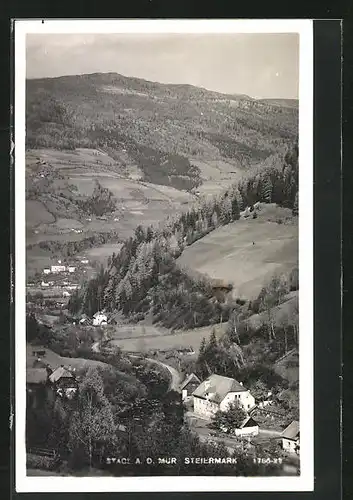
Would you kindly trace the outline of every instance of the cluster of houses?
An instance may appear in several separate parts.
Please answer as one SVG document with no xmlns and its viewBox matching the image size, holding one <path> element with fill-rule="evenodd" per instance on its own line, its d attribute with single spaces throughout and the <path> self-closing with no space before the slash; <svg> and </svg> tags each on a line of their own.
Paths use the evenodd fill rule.
<svg viewBox="0 0 353 500">
<path fill-rule="evenodd" d="M 72 281 L 78 278 L 78 273 L 82 264 L 88 264 L 89 260 L 85 258 L 82 258 L 79 263 L 75 265 L 71 264 L 67 265 L 60 260 L 56 263 L 47 268 L 43 268 L 42 274 L 47 278 L 42 280 L 40 284 L 43 289 L 47 288 L 56 287 L 64 287 L 63 297 L 71 297 L 71 291 L 76 290 L 80 288 L 79 284 Z"/>
<path fill-rule="evenodd" d="M 84 264 L 85 265 L 89 264 L 89 260 L 87 258 L 81 257 L 83 258 L 80 258 L 77 265 L 70 264 L 68 265 L 64 263 L 60 260 L 57 261 L 57 264 L 53 264 L 48 268 L 44 268 L 43 270 L 43 274 L 46 275 L 52 274 L 67 273 L 71 274 L 76 272 L 80 264 Z"/>
<path fill-rule="evenodd" d="M 255 399 L 243 383 L 231 378 L 213 374 L 205 380 L 201 381 L 197 375 L 193 373 L 188 375 L 180 387 L 181 395 L 183 401 L 192 401 L 193 407 L 193 413 L 200 418 L 210 421 L 217 411 L 226 411 L 230 403 L 237 402 L 246 413 L 244 420 L 235 431 L 235 435 L 241 437 L 255 436 L 259 434 L 259 426 L 253 417 L 253 412 L 257 407 Z M 284 430 L 281 435 L 283 450 L 292 453 L 299 454 L 300 448 L 300 444 L 299 421 L 293 421 Z"/>
<path fill-rule="evenodd" d="M 33 359 L 32 366 L 27 363 L 26 380 L 27 406 L 33 408 L 38 407 L 44 400 L 53 400 L 56 396 L 70 400 L 74 398 L 78 390 L 78 378 L 75 373 L 75 369 L 68 366 L 60 365 L 54 366 L 46 361 L 46 349 L 42 347 L 32 347 L 31 359 Z"/>
<path fill-rule="evenodd" d="M 50 274 L 65 273 L 63 272 L 73 273 L 76 271 L 76 267 L 68 265 L 68 266 L 60 264 L 62 263 L 59 260 L 57 265 L 52 265 L 50 266 L 52 267 L 43 269 L 43 274 L 47 274 L 46 275 Z"/>
<path fill-rule="evenodd" d="M 92 318 L 85 314 L 82 314 L 78 320 L 74 319 L 74 324 L 78 323 L 83 326 L 105 326 L 109 323 L 111 323 L 111 320 L 109 320 L 107 314 L 103 311 L 99 311 L 94 314 Z"/>
</svg>

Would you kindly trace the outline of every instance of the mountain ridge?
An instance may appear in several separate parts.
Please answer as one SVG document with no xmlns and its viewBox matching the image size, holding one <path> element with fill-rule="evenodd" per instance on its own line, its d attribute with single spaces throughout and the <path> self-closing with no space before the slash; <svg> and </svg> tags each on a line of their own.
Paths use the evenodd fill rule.
<svg viewBox="0 0 353 500">
<path fill-rule="evenodd" d="M 223 92 L 197 85 L 185 83 L 159 82 L 156 80 L 149 80 L 145 78 L 125 75 L 117 72 L 94 72 L 92 73 L 72 74 L 49 77 L 43 77 L 27 78 L 26 81 L 36 81 L 38 82 L 46 80 L 57 80 L 76 77 L 98 77 L 104 75 L 114 76 L 131 81 L 133 80 L 158 86 L 172 87 L 182 89 L 198 89 L 221 96 L 226 96 L 230 99 L 242 99 L 252 101 L 267 102 L 271 105 L 271 101 L 283 101 L 283 105 L 285 105 L 286 101 L 294 103 L 298 103 L 298 99 L 290 98 L 280 98 L 276 97 L 268 98 L 257 98 L 241 92 Z"/>
<path fill-rule="evenodd" d="M 205 180 L 220 179 L 220 171 L 246 170 L 270 156 L 285 151 L 289 143 L 293 142 L 297 136 L 298 113 L 295 108 L 278 106 L 219 93 L 188 85 L 162 84 L 141 79 L 122 76 L 116 73 L 95 73 L 90 75 L 68 76 L 43 79 L 27 80 L 27 97 L 26 102 L 27 124 L 26 149 L 54 148 L 59 149 L 93 148 L 103 150 L 115 160 L 117 169 L 136 167 L 146 181 L 188 190 L 198 186 Z"/>
</svg>

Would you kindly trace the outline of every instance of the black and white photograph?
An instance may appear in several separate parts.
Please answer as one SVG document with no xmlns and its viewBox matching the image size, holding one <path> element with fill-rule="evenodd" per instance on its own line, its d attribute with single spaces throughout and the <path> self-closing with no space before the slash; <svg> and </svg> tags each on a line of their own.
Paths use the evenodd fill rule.
<svg viewBox="0 0 353 500">
<path fill-rule="evenodd" d="M 313 485 L 312 155 L 312 20 L 187 21 L 167 20 L 81 21 L 15 21 L 15 84 L 16 350 L 16 491 L 312 491 Z"/>
</svg>

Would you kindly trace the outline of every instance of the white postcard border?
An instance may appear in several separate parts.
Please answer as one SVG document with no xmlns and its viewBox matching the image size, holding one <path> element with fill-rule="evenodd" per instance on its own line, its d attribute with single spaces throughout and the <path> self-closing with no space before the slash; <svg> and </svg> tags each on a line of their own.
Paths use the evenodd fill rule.
<svg viewBox="0 0 353 500">
<path fill-rule="evenodd" d="M 313 170 L 313 20 L 277 20 L 70 20 L 15 20 L 15 321 L 15 488 L 17 492 L 95 492 L 232 491 L 314 491 L 313 411 Z M 25 326 L 26 308 L 25 209 L 25 98 L 26 63 L 26 35 L 30 33 L 76 34 L 83 33 L 201 33 L 298 33 L 300 37 L 299 127 L 299 274 L 300 283 L 299 306 L 299 343 L 301 474 L 297 477 L 245 477 L 183 476 L 179 476 L 137 477 L 68 477 L 26 477 L 25 426 L 26 379 L 26 341 Z"/>
</svg>

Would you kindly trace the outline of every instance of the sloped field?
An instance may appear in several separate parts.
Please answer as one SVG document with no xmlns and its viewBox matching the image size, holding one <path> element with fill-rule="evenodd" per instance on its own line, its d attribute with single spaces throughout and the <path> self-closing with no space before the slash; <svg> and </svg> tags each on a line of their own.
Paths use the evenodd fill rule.
<svg viewBox="0 0 353 500">
<path fill-rule="evenodd" d="M 205 274 L 212 278 L 221 279 L 232 282 L 234 287 L 233 292 L 234 297 L 253 299 L 257 297 L 264 283 L 275 274 L 289 273 L 298 263 L 298 229 L 296 220 L 288 220 L 287 223 L 283 223 L 290 212 L 285 209 L 278 209 L 272 206 L 264 206 L 257 219 L 243 219 L 217 229 L 185 249 L 178 262 L 181 267 L 193 272 Z"/>
<path fill-rule="evenodd" d="M 153 335 L 149 335 L 147 330 L 145 336 L 137 335 L 134 337 L 122 339 L 115 338 L 111 343 L 121 348 L 122 350 L 134 352 L 142 352 L 151 349 L 170 350 L 175 349 L 192 347 L 197 353 L 203 338 L 208 339 L 213 328 L 215 329 L 216 335 L 219 339 L 224 333 L 227 325 L 227 323 L 223 323 L 222 325 L 218 324 L 184 331 L 177 331 L 163 335 L 159 333 Z"/>
</svg>

